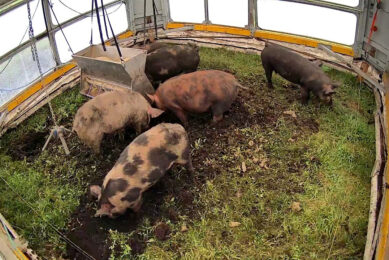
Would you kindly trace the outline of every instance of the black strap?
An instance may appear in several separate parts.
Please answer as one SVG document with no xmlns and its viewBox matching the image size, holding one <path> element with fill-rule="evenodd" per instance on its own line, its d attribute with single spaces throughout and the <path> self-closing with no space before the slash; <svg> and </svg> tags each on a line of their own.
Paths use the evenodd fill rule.
<svg viewBox="0 0 389 260">
<path fill-rule="evenodd" d="M 153 7 L 154 22 L 155 32 L 155 38 L 158 39 L 157 27 L 157 23 L 156 10 L 157 9 L 155 4 L 155 0 L 152 1 Z"/>
<path fill-rule="evenodd" d="M 107 26 L 105 14 L 104 10 L 103 13 L 103 17 L 105 28 L 105 30 L 106 34 L 108 40 L 109 38 Z M 101 0 L 101 6 L 102 10 L 105 9 L 103 2 L 103 0 Z"/>
<path fill-rule="evenodd" d="M 92 2 L 91 13 L 91 32 L 90 45 L 93 45 L 93 18 L 94 4 L 94 0 L 90 1 Z"/>
<path fill-rule="evenodd" d="M 116 48 L 117 48 L 118 53 L 121 59 L 122 55 L 122 54 L 118 43 L 114 32 L 112 26 L 107 12 L 105 8 L 106 7 L 102 7 L 103 12 L 105 12 L 107 17 L 108 22 L 110 27 L 111 33 L 112 33 Z"/>
<path fill-rule="evenodd" d="M 106 49 L 103 37 L 101 26 L 100 18 L 99 14 L 99 10 L 97 2 L 97 0 L 93 0 L 91 1 L 95 1 L 94 2 L 96 9 L 97 23 L 98 21 L 99 33 L 100 37 L 102 46 L 104 51 L 106 51 Z"/>
</svg>

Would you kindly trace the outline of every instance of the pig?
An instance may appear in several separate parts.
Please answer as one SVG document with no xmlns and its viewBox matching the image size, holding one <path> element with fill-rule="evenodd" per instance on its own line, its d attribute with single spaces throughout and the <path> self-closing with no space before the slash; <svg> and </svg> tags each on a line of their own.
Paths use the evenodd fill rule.
<svg viewBox="0 0 389 260">
<path fill-rule="evenodd" d="M 152 108 L 150 104 L 140 93 L 127 90 L 122 91 L 118 91 L 106 92 L 97 96 L 84 104 L 77 110 L 73 124 L 73 131 L 77 133 L 78 137 L 88 146 L 92 148 L 97 155 L 100 151 L 100 145 L 104 134 L 109 134 L 114 132 L 127 126 L 131 126 L 135 128 L 137 136 L 143 131 L 147 129 L 151 118 L 157 117 L 164 112 L 158 109 Z"/>
<path fill-rule="evenodd" d="M 196 45 L 190 44 L 186 45 L 168 45 L 164 47 L 158 46 L 161 47 L 155 50 L 147 55 L 145 69 L 146 74 L 154 86 L 157 86 L 159 82 L 163 82 L 168 79 L 174 76 L 178 75 L 182 73 L 187 73 L 196 71 L 200 60 L 199 49 Z"/>
<path fill-rule="evenodd" d="M 134 48 L 138 48 L 141 49 L 146 50 L 148 54 L 153 52 L 157 50 L 158 49 L 168 47 L 169 45 L 165 43 L 157 42 L 152 42 L 154 43 L 146 44 L 147 45 L 134 46 Z"/>
<path fill-rule="evenodd" d="M 186 113 L 202 113 L 211 110 L 213 114 L 213 122 L 216 123 L 223 119 L 223 115 L 230 107 L 237 96 L 237 87 L 242 87 L 233 75 L 222 71 L 214 70 L 205 70 L 181 75 L 168 80 L 159 86 L 155 94 L 147 94 L 153 104 L 163 111 L 170 110 L 178 117 L 186 127 L 188 122 Z"/>
<path fill-rule="evenodd" d="M 131 142 L 121 154 L 118 160 L 114 166 L 105 177 L 102 186 L 94 185 L 90 186 L 90 192 L 92 196 L 98 199 L 98 209 L 95 215 L 97 217 L 107 216 L 111 218 L 114 218 L 125 213 L 127 209 L 132 209 L 135 213 L 140 210 L 142 202 L 142 193 L 158 182 L 159 179 L 164 176 L 165 172 L 169 170 L 174 163 L 185 165 L 190 174 L 193 175 L 193 169 L 190 152 L 190 145 L 187 133 L 183 127 L 179 124 L 162 123 L 145 132 L 140 135 Z"/>
<path fill-rule="evenodd" d="M 325 103 L 332 105 L 332 95 L 335 94 L 334 88 L 338 87 L 338 83 L 332 82 L 330 78 L 321 70 L 318 62 L 312 62 L 298 54 L 291 51 L 281 46 L 271 43 L 266 43 L 261 55 L 262 62 L 266 75 L 268 88 L 273 88 L 272 81 L 272 73 L 274 71 L 289 81 L 301 86 L 302 101 L 303 105 L 308 103 L 309 97 L 311 91 Z"/>
</svg>

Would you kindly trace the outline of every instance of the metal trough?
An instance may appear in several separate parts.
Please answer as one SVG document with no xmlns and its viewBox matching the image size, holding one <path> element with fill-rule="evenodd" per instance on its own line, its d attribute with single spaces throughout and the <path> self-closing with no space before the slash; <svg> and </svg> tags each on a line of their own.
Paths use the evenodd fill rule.
<svg viewBox="0 0 389 260">
<path fill-rule="evenodd" d="M 106 46 L 106 51 L 104 51 L 101 45 L 92 45 L 73 55 L 73 58 L 81 69 L 81 91 L 90 96 L 96 96 L 94 92 L 108 89 L 129 88 L 145 95 L 146 93 L 153 94 L 155 91 L 145 74 L 145 66 L 147 53 L 144 50 L 128 48 L 121 48 L 123 62 L 120 59 L 116 47 L 112 46 Z"/>
</svg>

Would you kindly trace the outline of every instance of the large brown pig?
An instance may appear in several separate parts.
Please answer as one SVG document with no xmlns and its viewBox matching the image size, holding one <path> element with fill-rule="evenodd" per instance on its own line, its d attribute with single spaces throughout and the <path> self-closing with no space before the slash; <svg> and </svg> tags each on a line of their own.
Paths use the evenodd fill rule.
<svg viewBox="0 0 389 260">
<path fill-rule="evenodd" d="M 158 83 L 158 82 L 162 82 L 168 79 L 181 73 L 186 73 L 196 71 L 200 60 L 198 47 L 195 45 L 189 44 L 187 45 L 170 45 L 164 46 L 158 45 L 156 49 L 152 52 L 147 55 L 146 62 L 145 70 L 146 74 L 155 87 Z"/>
<path fill-rule="evenodd" d="M 99 217 L 106 216 L 114 218 L 124 213 L 129 207 L 136 212 L 140 209 L 142 202 L 142 193 L 156 183 L 174 163 L 185 165 L 192 175 L 193 170 L 190 153 L 190 145 L 186 131 L 180 124 L 173 124 L 163 123 L 154 127 L 135 138 L 131 144 L 122 152 L 118 160 L 114 166 L 108 173 L 104 179 L 102 187 L 95 185 L 90 187 L 91 195 L 98 198 L 98 209 L 95 216 Z"/>
<path fill-rule="evenodd" d="M 152 108 L 148 102 L 140 93 L 124 90 L 122 91 L 118 91 L 106 92 L 97 96 L 84 104 L 77 110 L 73 124 L 73 129 L 84 143 L 93 149 L 96 153 L 100 153 L 100 144 L 104 134 L 112 133 L 129 125 L 135 128 L 137 136 L 144 130 L 147 129 L 150 121 L 150 117 L 158 117 L 163 111 L 158 109 Z"/>
<path fill-rule="evenodd" d="M 301 85 L 302 101 L 303 104 L 307 104 L 309 97 L 311 91 L 318 97 L 326 103 L 332 104 L 332 96 L 335 92 L 334 90 L 337 86 L 320 68 L 317 63 L 312 62 L 298 54 L 278 45 L 270 43 L 266 43 L 266 46 L 261 54 L 262 63 L 265 70 L 268 83 L 268 87 L 273 88 L 272 81 L 272 73 L 274 71 L 292 83 Z"/>
<path fill-rule="evenodd" d="M 194 113 L 202 113 L 211 110 L 213 114 L 213 121 L 216 122 L 222 120 L 224 112 L 228 110 L 237 96 L 237 87 L 241 87 L 234 76 L 226 72 L 214 70 L 204 70 L 182 75 L 173 78 L 161 84 L 154 95 L 148 95 L 152 102 L 159 108 L 163 110 L 170 110 L 179 118 L 184 125 L 187 125 L 187 112 Z"/>
</svg>

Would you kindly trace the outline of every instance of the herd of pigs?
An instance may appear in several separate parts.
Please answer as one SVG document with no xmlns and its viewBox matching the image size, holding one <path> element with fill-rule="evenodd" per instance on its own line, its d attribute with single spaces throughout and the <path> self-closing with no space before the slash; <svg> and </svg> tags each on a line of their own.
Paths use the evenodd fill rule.
<svg viewBox="0 0 389 260">
<path fill-rule="evenodd" d="M 107 216 L 113 218 L 125 213 L 129 208 L 136 212 L 140 209 L 142 202 L 142 193 L 156 183 L 174 163 L 185 165 L 188 171 L 193 174 L 189 139 L 184 127 L 188 124 L 187 113 L 195 114 L 211 111 L 213 116 L 213 123 L 219 122 L 236 98 L 239 88 L 243 88 L 232 74 L 216 70 L 196 71 L 200 60 L 198 47 L 190 44 L 181 46 L 169 45 L 155 43 L 148 46 L 145 73 L 155 87 L 161 83 L 154 94 L 143 95 L 129 90 L 106 92 L 83 104 L 76 113 L 73 125 L 73 129 L 84 144 L 92 148 L 94 152 L 99 153 L 104 134 L 109 134 L 129 126 L 135 129 L 137 137 L 126 147 L 113 167 L 105 177 L 102 186 L 93 185 L 89 188 L 91 193 L 98 201 L 98 208 L 95 217 Z M 311 92 L 324 102 L 332 105 L 332 97 L 336 86 L 317 64 L 279 45 L 267 43 L 261 54 L 262 62 L 266 75 L 269 88 L 273 88 L 272 81 L 272 75 L 274 71 L 291 82 L 301 86 L 302 102 L 307 103 Z M 147 130 L 151 119 L 160 115 L 166 111 L 172 111 L 183 124 L 161 123 Z"/>
</svg>

